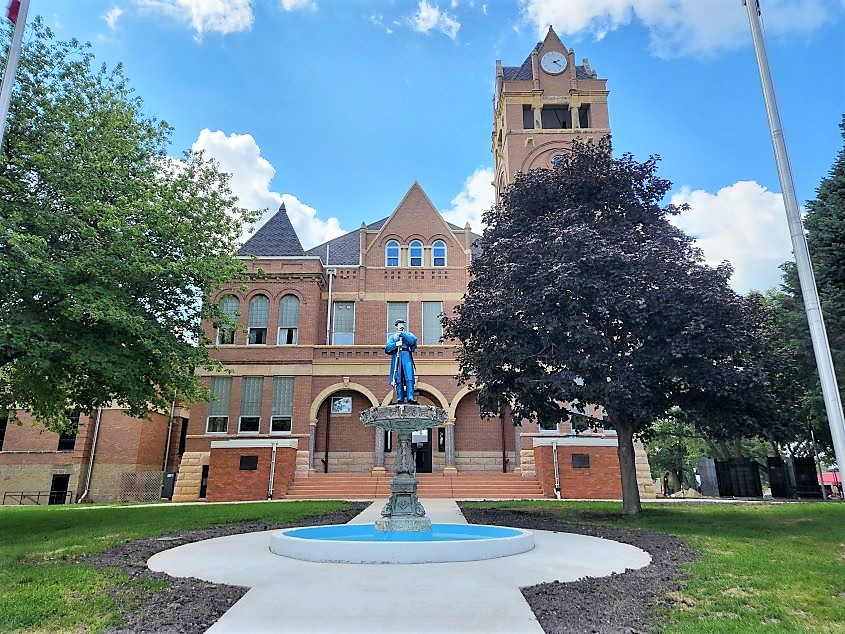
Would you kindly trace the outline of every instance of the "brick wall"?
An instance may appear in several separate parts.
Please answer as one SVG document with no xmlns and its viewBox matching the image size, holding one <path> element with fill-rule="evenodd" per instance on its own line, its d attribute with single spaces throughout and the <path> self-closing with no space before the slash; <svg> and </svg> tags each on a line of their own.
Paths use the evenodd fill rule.
<svg viewBox="0 0 845 634">
<path fill-rule="evenodd" d="M 261 500 L 267 498 L 272 452 L 272 447 L 244 447 L 222 448 L 213 447 L 210 454 L 207 501 L 216 501 Z M 296 449 L 292 447 L 279 447 L 277 450 L 274 480 L 273 499 L 279 499 L 285 496 L 293 478 L 296 460 Z M 242 456 L 258 456 L 257 470 L 240 470 L 240 461 Z"/>
<path fill-rule="evenodd" d="M 486 452 L 502 450 L 502 420 L 497 417 L 486 419 L 481 418 L 478 407 L 472 394 L 469 394 L 462 399 L 456 410 L 455 441 L 456 452 Z M 512 450 L 514 433 L 509 424 L 505 430 L 505 450 Z"/>
<path fill-rule="evenodd" d="M 614 499 L 621 498 L 621 481 L 616 447 L 606 446 L 558 446 L 558 459 L 561 498 Z M 547 445 L 534 447 L 535 470 L 545 496 L 554 498 L 554 466 L 553 447 Z M 589 456 L 590 467 L 582 469 L 572 467 L 572 454 L 585 454 Z"/>
<path fill-rule="evenodd" d="M 341 391 L 332 395 L 320 409 L 318 420 L 316 444 L 316 449 L 319 460 L 324 457 L 326 445 L 326 432 L 328 428 L 329 452 L 336 451 L 373 453 L 375 446 L 374 430 L 363 425 L 360 421 L 360 413 L 371 406 L 368 400 L 357 392 L 345 392 Z M 328 413 L 332 397 L 352 396 L 352 414 L 339 414 L 335 413 L 331 414 L 330 426 L 327 427 Z"/>
</svg>

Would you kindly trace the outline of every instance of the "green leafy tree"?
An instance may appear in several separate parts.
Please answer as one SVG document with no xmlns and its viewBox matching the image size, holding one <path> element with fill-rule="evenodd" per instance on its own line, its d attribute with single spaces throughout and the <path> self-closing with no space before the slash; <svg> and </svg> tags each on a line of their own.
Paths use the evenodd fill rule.
<svg viewBox="0 0 845 634">
<path fill-rule="evenodd" d="M 38 18 L 29 25 L 13 95 L 6 135 L 0 156 L 0 408 L 22 407 L 56 430 L 62 428 L 73 409 L 87 411 L 114 402 L 138 417 L 165 405 L 177 395 L 190 401 L 205 396 L 194 369 L 216 367 L 204 345 L 208 343 L 200 324 L 201 318 L 214 317 L 215 306 L 205 301 L 215 288 L 241 271 L 233 255 L 242 225 L 253 214 L 237 207 L 226 177 L 209 158 L 189 152 L 179 161 L 168 157 L 169 125 L 144 115 L 142 101 L 130 88 L 121 68 L 96 67 L 89 45 L 73 41 L 59 43 Z M 8 29 L 1 47 L 7 50 Z"/>
<path fill-rule="evenodd" d="M 664 473 L 668 471 L 673 477 L 676 484 L 681 488 L 695 488 L 694 474 L 700 458 L 708 456 L 707 443 L 695 429 L 693 425 L 679 408 L 673 407 L 661 418 L 653 423 L 649 439 L 645 444 L 651 470 L 652 479 L 662 479 Z"/>
<path fill-rule="evenodd" d="M 808 201 L 804 225 L 835 369 L 841 398 L 845 403 L 845 142 L 827 176 L 821 181 L 814 200 Z M 812 422 L 821 444 L 830 450 L 832 445 L 827 418 L 795 263 L 791 261 L 783 264 L 783 289 L 786 295 L 780 300 L 784 324 L 793 345 L 797 348 L 800 374 L 803 378 L 804 392 L 803 400 L 806 412 Z M 845 115 L 839 127 L 845 141 Z"/>
<path fill-rule="evenodd" d="M 595 144 L 576 143 L 554 169 L 519 174 L 497 205 L 485 215 L 486 228 L 480 242 L 481 254 L 472 261 L 469 289 L 454 318 L 445 320 L 446 336 L 458 339 L 459 380 L 479 385 L 479 403 L 484 411 L 497 412 L 503 404 L 513 403 L 515 418 L 554 423 L 568 418 L 563 402 L 600 403 L 617 432 L 624 514 L 641 512 L 634 460 L 633 436 L 642 434 L 673 405 L 746 399 L 762 381 L 762 373 L 743 351 L 752 349 L 753 332 L 748 328 L 749 304 L 728 287 L 730 267 L 709 268 L 691 238 L 668 222 L 667 216 L 678 209 L 660 205 L 671 183 L 656 176 L 656 158 L 640 163 L 627 154 L 614 159 L 609 138 Z"/>
</svg>

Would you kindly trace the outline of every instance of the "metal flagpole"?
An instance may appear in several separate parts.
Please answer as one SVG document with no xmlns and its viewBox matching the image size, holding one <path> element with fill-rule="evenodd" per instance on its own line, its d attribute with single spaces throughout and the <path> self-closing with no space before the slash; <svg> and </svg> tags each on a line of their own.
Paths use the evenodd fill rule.
<svg viewBox="0 0 845 634">
<path fill-rule="evenodd" d="M 779 177 L 781 184 L 799 280 L 809 327 L 834 448 L 835 456 L 841 473 L 845 465 L 845 421 L 827 335 L 822 315 L 807 244 L 794 187 L 793 177 L 787 153 L 763 40 L 760 21 L 759 0 L 742 0 L 747 10 L 764 96 Z"/>
<path fill-rule="evenodd" d="M 12 89 L 19 59 L 24 28 L 29 4 L 29 0 L 20 0 L 18 11 L 14 19 L 15 26 L 0 91 L 0 149 L 3 142 Z"/>
</svg>

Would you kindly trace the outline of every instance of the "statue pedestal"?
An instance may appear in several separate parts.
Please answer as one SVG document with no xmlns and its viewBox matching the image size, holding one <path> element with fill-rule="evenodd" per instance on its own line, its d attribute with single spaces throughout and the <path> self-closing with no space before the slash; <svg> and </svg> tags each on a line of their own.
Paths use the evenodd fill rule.
<svg viewBox="0 0 845 634">
<path fill-rule="evenodd" d="M 411 473 L 399 473 L 391 482 L 391 496 L 381 513 L 382 518 L 375 522 L 375 530 L 390 531 L 412 531 L 431 530 L 431 520 L 425 516 L 425 509 L 419 501 L 416 494 L 418 482 Z"/>
</svg>

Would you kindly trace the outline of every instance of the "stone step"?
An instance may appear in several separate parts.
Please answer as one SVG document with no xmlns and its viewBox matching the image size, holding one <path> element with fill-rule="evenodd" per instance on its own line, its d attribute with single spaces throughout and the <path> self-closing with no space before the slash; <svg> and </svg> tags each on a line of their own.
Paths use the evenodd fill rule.
<svg viewBox="0 0 845 634">
<path fill-rule="evenodd" d="M 519 474 L 509 474 L 482 472 L 471 472 L 455 475 L 433 474 L 417 474 L 419 496 L 437 498 L 477 498 L 522 499 L 543 498 L 542 491 L 536 479 L 523 477 Z M 294 481 L 286 496 L 287 499 L 342 499 L 347 498 L 370 499 L 390 496 L 391 474 L 347 474 L 312 474 L 306 478 L 299 478 Z"/>
</svg>

